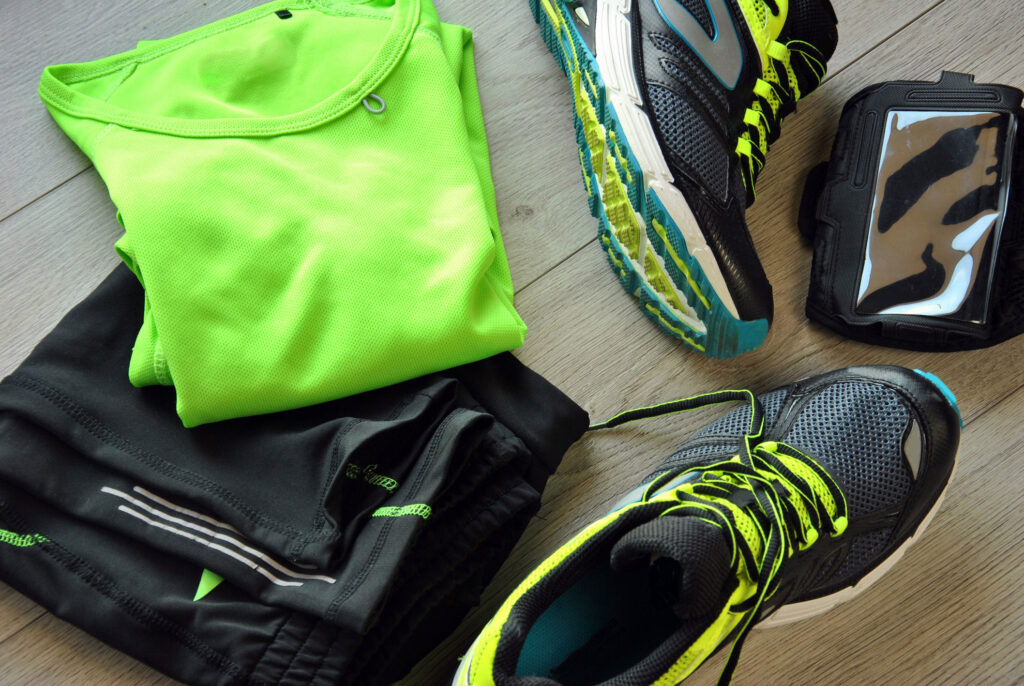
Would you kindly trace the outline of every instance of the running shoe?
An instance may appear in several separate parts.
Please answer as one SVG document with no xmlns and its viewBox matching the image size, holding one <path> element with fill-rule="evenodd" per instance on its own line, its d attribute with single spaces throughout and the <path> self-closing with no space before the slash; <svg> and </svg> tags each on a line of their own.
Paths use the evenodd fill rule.
<svg viewBox="0 0 1024 686">
<path fill-rule="evenodd" d="M 795 109 L 795 102 L 819 85 L 837 41 L 835 13 L 825 0 L 529 0 L 549 50 L 571 81 L 580 164 L 592 214 L 599 219 L 599 241 L 623 287 L 638 298 L 642 310 L 670 335 L 710 357 L 731 357 L 759 346 L 766 336 L 773 316 L 771 289 L 745 226 L 745 208 L 754 200 L 754 183 L 764 164 L 769 144 L 777 138 L 782 118 Z"/>
<path fill-rule="evenodd" d="M 627 412 L 591 429 L 612 427 L 636 419 L 736 401 L 744 405 L 701 430 L 602 518 L 591 524 L 547 559 L 512 593 L 463 658 L 454 682 L 455 686 L 580 686 L 599 683 L 627 686 L 678 684 L 721 646 L 734 643 L 721 680 L 728 684 L 746 634 L 756 622 L 777 624 L 818 614 L 861 593 L 897 562 L 934 516 L 954 469 L 961 425 L 953 394 L 933 375 L 896 367 L 854 367 L 806 379 L 757 397 L 749 390 L 728 390 Z"/>
</svg>

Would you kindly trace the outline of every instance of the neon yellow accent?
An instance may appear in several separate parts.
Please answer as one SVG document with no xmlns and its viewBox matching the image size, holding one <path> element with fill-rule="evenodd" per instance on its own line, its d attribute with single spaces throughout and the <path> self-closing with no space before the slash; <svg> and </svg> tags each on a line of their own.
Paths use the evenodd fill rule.
<svg viewBox="0 0 1024 686">
<path fill-rule="evenodd" d="M 574 107 L 584 129 L 584 136 L 591 153 L 591 165 L 600 178 L 602 171 L 600 161 L 603 155 L 605 135 L 592 102 L 582 83 L 583 79 L 579 58 L 567 24 L 559 11 L 548 2 L 542 2 L 543 8 L 559 38 L 559 43 L 565 62 L 570 68 L 570 78 L 574 99 Z M 596 99 L 597 90 L 587 72 L 587 78 L 594 89 Z"/>
<path fill-rule="evenodd" d="M 587 192 L 589 197 L 593 197 L 593 189 L 589 174 L 586 169 L 585 162 L 582 149 L 578 150 L 582 176 L 584 180 Z"/>
<path fill-rule="evenodd" d="M 627 273 L 623 263 L 617 256 L 612 246 L 611 240 L 606 236 L 602 236 L 602 242 L 605 244 L 607 253 L 610 257 L 617 268 L 622 277 L 626 279 Z"/>
<path fill-rule="evenodd" d="M 817 75 L 819 82 L 824 78 L 826 69 L 824 64 L 811 53 L 801 50 L 801 45 L 813 47 L 807 42 L 796 40 L 783 44 L 777 40 L 788 16 L 789 0 L 777 1 L 779 12 L 777 16 L 767 11 L 762 0 L 738 0 L 752 39 L 759 52 L 762 72 L 754 87 L 754 93 L 765 100 L 772 114 L 778 113 L 782 105 L 781 99 L 771 84 L 776 84 L 793 94 L 795 100 L 800 100 L 802 96 L 792 62 L 792 52 L 800 52 Z M 761 113 L 765 121 L 754 121 L 745 114 L 744 121 L 748 126 L 756 127 L 759 133 L 758 147 L 763 154 L 767 154 L 769 132 L 766 124 L 768 112 L 764 111 L 760 102 L 755 100 L 748 109 Z M 752 157 L 752 148 L 737 148 L 737 154 Z M 779 73 L 778 64 L 783 65 L 785 74 Z"/>
<path fill-rule="evenodd" d="M 609 131 L 609 139 L 613 146 L 614 153 L 622 169 L 626 173 L 627 182 L 631 184 L 633 183 L 633 178 L 629 168 L 628 161 L 622 152 L 616 137 L 614 131 Z"/>
<path fill-rule="evenodd" d="M 214 572 L 204 568 L 202 571 L 201 578 L 193 599 L 193 602 L 199 601 L 211 592 L 223 582 L 223 578 Z"/>
<path fill-rule="evenodd" d="M 127 229 L 116 248 L 144 285 L 146 298 L 127 370 L 130 382 L 138 386 L 174 382 L 178 411 L 185 426 L 306 407 L 479 360 L 521 345 L 527 329 L 513 308 L 513 284 L 501 235 L 469 29 L 441 22 L 431 1 L 354 0 L 303 2 L 276 0 L 232 17 L 95 62 L 49 66 L 40 77 L 40 93 L 55 120 L 97 165 Z M 367 96 L 371 108 L 386 100 L 386 112 L 371 115 L 361 102 Z M 295 17 L 281 22 L 273 12 L 288 7 Z M 380 241 L 382 227 L 389 227 L 389 241 Z"/>
<path fill-rule="evenodd" d="M 362 477 L 364 481 L 372 485 L 380 487 L 386 490 L 390 493 L 395 491 L 399 487 L 399 482 L 392 478 L 377 473 L 378 464 L 373 464 L 369 465 L 364 468 L 354 464 L 348 463 L 345 469 L 345 476 L 350 479 L 356 480 Z"/>
<path fill-rule="evenodd" d="M 686 312 L 689 305 L 681 299 L 670 278 L 662 268 L 652 248 L 648 246 L 644 262 L 646 280 L 657 293 L 663 297 L 667 304 L 682 312 Z"/>
<path fill-rule="evenodd" d="M 364 474 L 364 478 L 369 484 L 381 487 L 390 492 L 394 492 L 397 488 L 399 484 L 395 479 L 382 475 L 376 473 L 375 471 L 378 465 L 374 464 L 366 467 Z"/>
<path fill-rule="evenodd" d="M 690 674 L 738 629 L 745 633 L 760 609 L 784 561 L 798 549 L 793 538 L 799 536 L 807 548 L 819 539 L 819 528 L 844 529 L 847 522 L 847 505 L 840 489 L 830 475 L 810 457 L 788 445 L 762 440 L 765 417 L 755 426 L 756 397 L 746 389 L 703 394 L 619 413 L 605 424 L 631 413 L 644 414 L 663 409 L 659 414 L 672 414 L 738 400 L 735 396 L 746 397 L 751 409 L 750 425 L 740 453 L 729 459 L 667 475 L 669 482 L 689 472 L 700 476 L 666 489 L 666 481 L 657 479 L 648 484 L 640 501 L 626 505 L 591 524 L 542 563 L 513 592 L 485 628 L 470 651 L 471 666 L 459 670 L 459 685 L 493 686 L 494 659 L 503 628 L 516 604 L 529 589 L 533 588 L 590 539 L 634 508 L 660 502 L 668 506 L 659 512 L 662 517 L 687 508 L 693 515 L 722 529 L 729 537 L 732 553 L 731 568 L 735 571 L 737 584 L 722 612 L 654 684 L 661 686 L 674 686 Z M 767 530 L 760 525 L 752 507 L 742 508 L 731 499 L 738 488 L 758 495 L 758 509 L 768 497 L 770 508 L 763 510 L 771 523 Z M 815 516 L 822 510 L 828 521 L 803 521 L 805 531 L 791 531 L 784 516 L 784 507 L 790 505 L 806 513 L 812 512 L 806 504 L 811 502 Z M 769 560 L 769 543 L 778 545 Z M 733 465 L 742 465 L 750 469 L 737 471 Z M 711 398 L 725 394 L 725 398 L 711 402 Z M 689 406 L 672 409 L 682 403 Z"/>
<path fill-rule="evenodd" d="M 779 11 L 778 16 L 774 16 L 765 10 L 763 0 L 738 0 L 752 38 L 762 56 L 766 54 L 767 47 L 771 41 L 779 36 L 787 18 L 789 5 L 788 0 L 775 0 Z"/>
<path fill-rule="evenodd" d="M 658 320 L 671 331 L 677 335 L 681 340 L 700 352 L 705 351 L 705 347 L 686 335 L 686 333 L 665 319 L 661 311 L 648 303 L 644 305 L 648 311 L 655 315 Z"/>
<path fill-rule="evenodd" d="M 652 686 L 674 686 L 680 681 L 694 672 L 721 644 L 728 636 L 744 619 L 744 614 L 725 610 L 715 620 L 669 669 L 654 682 Z M 741 581 L 730 597 L 726 607 L 731 607 L 743 602 L 753 594 L 756 585 Z"/>
<path fill-rule="evenodd" d="M 592 523 L 541 563 L 509 596 L 495 615 L 483 630 L 477 640 L 477 647 L 472 653 L 472 662 L 468 682 L 474 686 L 494 686 L 493 673 L 494 660 L 502 628 L 507 621 L 513 607 L 526 592 L 554 570 L 570 555 L 594 535 L 611 524 L 625 513 L 643 503 L 636 503 L 615 511 Z M 541 0 L 542 4 L 547 4 L 549 0 Z"/>
<path fill-rule="evenodd" d="M 453 684 L 453 686 L 472 686 L 468 679 L 469 677 L 469 670 L 476 647 L 479 642 L 479 635 L 470 646 L 465 655 L 459 656 L 459 664 Z"/>
<path fill-rule="evenodd" d="M 9 530 L 0 529 L 0 542 L 16 547 L 20 548 L 33 546 L 39 543 L 47 542 L 49 539 L 37 533 L 27 534 L 18 534 Z"/>
<path fill-rule="evenodd" d="M 582 72 L 586 75 L 587 81 L 590 87 L 591 92 L 594 100 L 598 100 L 598 91 L 597 87 L 593 81 L 589 71 Z"/>
<path fill-rule="evenodd" d="M 800 52 L 808 62 L 808 64 L 817 65 L 815 72 L 820 82 L 826 74 L 827 68 L 825 64 L 814 55 L 801 49 L 802 46 L 809 46 L 817 52 L 816 47 L 805 41 L 793 39 L 786 44 L 791 52 Z"/>
<path fill-rule="evenodd" d="M 626 189 L 611 158 L 609 156 L 602 196 L 604 200 L 605 212 L 616 238 L 625 249 L 630 258 L 636 262 L 640 262 L 640 249 L 643 238 L 643 229 L 638 220 L 634 209 L 629 200 Z"/>
<path fill-rule="evenodd" d="M 773 40 L 768 46 L 767 53 L 771 58 L 784 62 L 788 62 L 790 58 L 790 51 L 787 45 Z"/>
<path fill-rule="evenodd" d="M 656 233 L 662 240 L 670 257 L 685 277 L 691 288 L 703 304 L 710 309 L 710 304 L 697 283 L 692 276 L 688 266 L 678 255 L 668 238 L 666 229 L 657 219 L 652 217 L 651 222 Z"/>
<path fill-rule="evenodd" d="M 432 509 L 429 505 L 423 504 L 411 504 L 402 506 L 387 506 L 379 508 L 372 513 L 370 517 L 398 517 L 412 515 L 419 516 L 426 520 L 432 513 Z"/>
<path fill-rule="evenodd" d="M 745 627 L 753 620 L 762 601 L 767 595 L 767 586 L 759 589 L 757 583 L 761 569 L 747 569 L 745 558 L 738 554 L 733 536 L 733 563 L 739 583 L 724 611 L 715 621 L 665 673 L 654 682 L 658 685 L 673 686 L 691 673 L 741 624 Z M 704 500 L 708 504 L 685 501 L 671 510 L 686 508 L 721 515 L 710 503 L 727 508 L 735 521 L 737 531 L 744 539 L 759 567 L 764 564 L 768 533 L 762 530 L 752 515 L 734 505 L 728 498 L 705 494 L 695 495 L 694 487 L 720 479 L 728 483 L 749 488 L 751 477 L 733 475 L 727 472 L 715 474 L 715 465 L 697 469 L 702 473 L 701 479 L 685 482 L 671 492 L 683 492 Z M 813 492 L 806 495 L 809 499 L 817 498 L 825 507 L 834 529 L 846 529 L 846 503 L 836 503 L 825 480 L 831 478 L 825 471 L 819 473 L 801 460 L 781 451 L 775 441 L 756 444 L 756 452 L 770 452 L 809 486 Z M 767 484 L 778 483 L 786 487 L 788 503 L 806 511 L 800 486 L 791 482 L 773 469 L 760 469 L 756 480 Z M 786 559 L 796 551 L 788 531 L 783 528 L 779 555 L 774 559 L 768 578 L 773 580 Z M 819 533 L 801 516 L 805 530 L 802 534 L 805 540 L 800 549 L 808 547 L 819 539 Z M 770 487 L 765 491 L 775 504 L 777 517 L 781 519 L 782 502 L 776 491 Z M 757 595 L 758 601 L 754 608 L 743 613 L 733 612 L 731 608 L 750 601 Z M 732 527 L 723 519 L 723 529 L 733 534 Z M 807 461 L 812 458 L 800 453 Z"/>
<path fill-rule="evenodd" d="M 737 140 L 736 152 L 747 155 L 752 155 L 753 146 L 750 140 L 746 138 L 741 138 Z"/>
</svg>

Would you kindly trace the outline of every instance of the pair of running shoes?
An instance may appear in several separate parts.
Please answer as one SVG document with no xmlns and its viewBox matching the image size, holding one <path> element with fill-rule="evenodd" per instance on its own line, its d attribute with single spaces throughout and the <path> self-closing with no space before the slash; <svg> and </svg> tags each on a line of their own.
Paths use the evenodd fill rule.
<svg viewBox="0 0 1024 686">
<path fill-rule="evenodd" d="M 820 613 L 862 592 L 897 562 L 933 518 L 954 470 L 962 420 L 953 395 L 935 375 L 897 367 L 856 367 L 820 375 L 756 396 L 748 390 L 727 390 L 626 412 L 590 428 L 604 430 L 639 419 L 732 402 L 743 405 L 701 430 L 603 516 L 558 549 L 516 588 L 462 658 L 453 686 L 676 685 L 719 649 L 732 645 L 720 681 L 730 681 L 745 637 L 755 624 L 780 624 Z M 623 286 L 662 329 L 708 356 L 729 357 L 754 348 L 765 338 L 772 318 L 771 291 L 748 234 L 743 211 L 754 199 L 754 184 L 783 117 L 820 82 L 837 41 L 836 18 L 828 0 L 529 0 L 547 45 L 571 82 L 581 169 L 592 212 L 599 220 L 599 241 Z"/>
</svg>

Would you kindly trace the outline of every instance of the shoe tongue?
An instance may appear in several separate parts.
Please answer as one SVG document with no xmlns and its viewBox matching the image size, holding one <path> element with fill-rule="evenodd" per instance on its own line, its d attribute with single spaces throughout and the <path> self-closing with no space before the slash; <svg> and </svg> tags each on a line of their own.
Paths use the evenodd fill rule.
<svg viewBox="0 0 1024 686">
<path fill-rule="evenodd" d="M 835 14 L 829 0 L 792 0 L 789 4 L 786 26 L 783 30 L 783 43 L 795 40 L 809 43 L 820 50 L 822 66 L 833 55 L 838 41 L 837 22 Z M 801 95 L 805 96 L 819 84 L 822 67 L 807 60 L 798 52 L 794 52 L 791 61 L 794 71 L 798 77 Z"/>
<path fill-rule="evenodd" d="M 648 567 L 652 590 L 657 600 L 666 603 L 680 619 L 693 619 L 720 609 L 724 592 L 734 583 L 730 571 L 731 551 L 721 529 L 697 517 L 669 515 L 652 520 L 635 528 L 618 541 L 611 551 L 611 567 L 618 572 L 630 572 Z"/>
</svg>

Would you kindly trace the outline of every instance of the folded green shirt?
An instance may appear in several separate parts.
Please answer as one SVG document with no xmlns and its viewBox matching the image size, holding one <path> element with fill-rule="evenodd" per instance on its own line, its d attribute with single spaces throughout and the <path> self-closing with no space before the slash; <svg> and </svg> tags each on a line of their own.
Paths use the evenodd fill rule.
<svg viewBox="0 0 1024 686">
<path fill-rule="evenodd" d="M 487 357 L 521 345 L 526 327 L 513 308 L 513 287 L 499 229 L 469 29 L 441 23 L 429 0 L 295 0 L 274 2 L 167 40 L 141 42 L 137 50 L 89 63 L 46 67 L 39 93 L 58 124 L 91 159 L 107 185 L 125 232 L 115 247 L 146 289 L 144 322 L 132 354 L 129 375 L 135 385 L 174 384 L 179 415 L 186 426 L 295 408 L 349 395 Z"/>
</svg>

